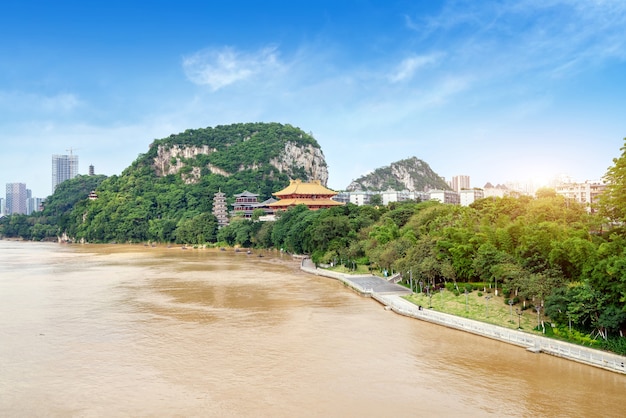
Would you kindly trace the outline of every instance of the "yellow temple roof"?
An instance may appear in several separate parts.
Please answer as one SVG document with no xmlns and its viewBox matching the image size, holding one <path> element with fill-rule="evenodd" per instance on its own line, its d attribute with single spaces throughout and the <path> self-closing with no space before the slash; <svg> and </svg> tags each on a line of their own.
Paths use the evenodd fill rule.
<svg viewBox="0 0 626 418">
<path fill-rule="evenodd" d="M 333 196 L 338 193 L 323 186 L 322 187 L 320 180 L 314 180 L 311 182 L 303 182 L 298 179 L 296 180 L 290 180 L 290 185 L 284 189 L 272 194 L 278 197 L 284 196 L 299 195 L 305 195 L 310 196 L 314 195 L 323 196 Z"/>
<path fill-rule="evenodd" d="M 314 207 L 326 207 L 343 205 L 343 203 L 335 201 L 331 199 L 309 199 L 303 198 L 299 199 L 291 198 L 287 198 L 272 203 L 268 205 L 270 208 L 283 207 L 295 206 L 301 204 L 308 206 L 309 208 Z"/>
</svg>

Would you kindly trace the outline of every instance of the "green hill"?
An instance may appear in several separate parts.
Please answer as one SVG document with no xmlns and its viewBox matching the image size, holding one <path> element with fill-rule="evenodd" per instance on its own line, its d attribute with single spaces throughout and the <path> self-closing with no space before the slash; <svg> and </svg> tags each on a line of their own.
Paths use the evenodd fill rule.
<svg viewBox="0 0 626 418">
<path fill-rule="evenodd" d="M 97 189 L 98 200 L 81 200 L 74 208 L 67 226 L 68 236 L 90 242 L 138 242 L 150 240 L 175 241 L 177 229 L 187 222 L 210 223 L 215 222 L 211 214 L 213 195 L 220 190 L 230 197 L 245 190 L 258 194 L 261 201 L 270 197 L 272 193 L 285 187 L 293 177 L 307 180 L 318 179 L 325 185 L 328 178 L 327 165 L 319 144 L 312 136 L 293 126 L 276 123 L 245 123 L 191 130 L 152 141 L 146 154 L 142 154 L 119 176 L 112 176 L 103 181 Z"/>
</svg>

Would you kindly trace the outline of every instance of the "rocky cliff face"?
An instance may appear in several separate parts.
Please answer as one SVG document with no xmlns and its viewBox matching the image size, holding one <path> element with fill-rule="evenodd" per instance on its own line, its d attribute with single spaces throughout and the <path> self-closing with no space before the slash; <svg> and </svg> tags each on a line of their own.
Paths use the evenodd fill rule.
<svg viewBox="0 0 626 418">
<path fill-rule="evenodd" d="M 208 155 L 217 150 L 206 145 L 202 146 L 185 146 L 177 145 L 169 146 L 159 145 L 157 149 L 157 155 L 154 159 L 153 164 L 157 175 L 161 177 L 172 174 L 178 174 L 185 165 L 182 159 L 188 159 L 195 158 L 197 155 L 202 154 Z"/>
<path fill-rule="evenodd" d="M 282 173 L 287 173 L 290 177 L 295 179 L 297 176 L 293 176 L 294 169 L 301 169 L 310 175 L 311 179 L 320 180 L 321 184 L 326 186 L 328 179 L 328 170 L 323 153 L 320 148 L 313 147 L 312 145 L 298 145 L 292 142 L 288 142 L 278 157 L 270 160 L 270 164 L 274 166 Z"/>
<path fill-rule="evenodd" d="M 287 142 L 277 157 L 270 159 L 269 164 L 273 165 L 280 173 L 284 173 L 293 179 L 305 177 L 304 180 L 311 179 L 320 180 L 321 184 L 326 186 L 328 179 L 328 169 L 321 149 L 310 144 L 302 145 L 291 142 Z M 188 161 L 195 158 L 199 155 L 208 155 L 219 151 L 208 146 L 192 146 L 176 145 L 172 146 L 158 145 L 157 154 L 153 161 L 153 166 L 157 175 L 161 177 L 180 173 L 186 184 L 196 183 L 200 180 L 201 171 L 200 167 L 195 166 L 185 170 Z M 209 163 L 203 165 L 213 174 L 217 174 L 228 177 L 234 174 Z M 236 171 L 255 170 L 260 168 L 260 164 L 241 164 Z"/>
<path fill-rule="evenodd" d="M 427 163 L 415 157 L 410 158 L 393 163 L 391 165 L 379 168 L 374 171 L 355 180 L 345 190 L 352 191 L 366 190 L 379 191 L 391 190 L 426 191 L 432 189 L 439 189 L 450 190 L 443 178 L 433 171 Z"/>
</svg>

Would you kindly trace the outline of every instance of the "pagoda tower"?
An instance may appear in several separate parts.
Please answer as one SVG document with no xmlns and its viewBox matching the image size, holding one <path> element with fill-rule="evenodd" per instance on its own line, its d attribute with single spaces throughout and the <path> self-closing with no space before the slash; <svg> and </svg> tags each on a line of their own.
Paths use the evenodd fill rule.
<svg viewBox="0 0 626 418">
<path fill-rule="evenodd" d="M 221 192 L 221 188 L 217 193 L 214 194 L 213 205 L 213 215 L 217 218 L 218 224 L 218 228 L 229 225 L 229 221 L 225 194 Z"/>
</svg>

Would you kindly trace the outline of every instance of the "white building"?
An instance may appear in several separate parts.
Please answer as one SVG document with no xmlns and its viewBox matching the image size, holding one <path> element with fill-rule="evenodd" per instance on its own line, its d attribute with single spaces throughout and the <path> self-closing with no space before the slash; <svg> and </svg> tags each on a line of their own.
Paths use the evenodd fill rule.
<svg viewBox="0 0 626 418">
<path fill-rule="evenodd" d="M 437 200 L 442 203 L 451 204 L 459 204 L 460 202 L 459 194 L 457 192 L 448 190 L 431 190 L 428 192 L 429 196 L 429 200 Z"/>
<path fill-rule="evenodd" d="M 460 202 L 460 206 L 468 206 L 477 200 L 485 198 L 484 191 L 480 189 L 464 189 L 459 192 Z"/>
<path fill-rule="evenodd" d="M 462 190 L 466 189 L 470 189 L 470 176 L 466 175 L 456 175 L 458 176 L 453 176 L 450 185 L 452 189 L 458 193 Z"/>
<path fill-rule="evenodd" d="M 390 190 L 382 192 L 373 192 L 376 194 L 380 194 L 384 206 L 392 202 L 419 201 L 423 201 L 428 200 L 429 197 L 427 193 L 421 192 L 414 192 L 406 190 L 401 191 Z"/>
<path fill-rule="evenodd" d="M 573 200 L 585 206 L 590 213 L 594 210 L 594 205 L 597 201 L 598 196 L 603 193 L 606 187 L 606 184 L 600 181 L 586 181 L 583 183 L 567 182 L 558 184 L 555 189 L 556 193 L 563 196 L 567 199 Z"/>
<path fill-rule="evenodd" d="M 65 181 L 73 178 L 78 175 L 78 156 L 71 154 L 69 155 L 52 155 L 52 190 L 53 194 L 59 184 Z"/>
<path fill-rule="evenodd" d="M 376 194 L 376 193 L 369 191 L 355 191 L 349 193 L 349 202 L 358 206 L 369 204 L 371 195 Z"/>
</svg>

